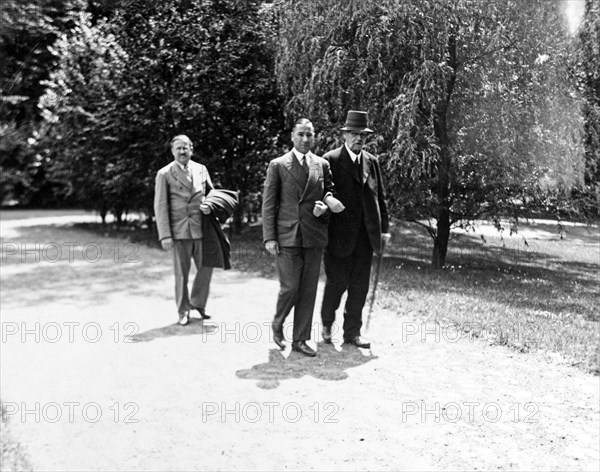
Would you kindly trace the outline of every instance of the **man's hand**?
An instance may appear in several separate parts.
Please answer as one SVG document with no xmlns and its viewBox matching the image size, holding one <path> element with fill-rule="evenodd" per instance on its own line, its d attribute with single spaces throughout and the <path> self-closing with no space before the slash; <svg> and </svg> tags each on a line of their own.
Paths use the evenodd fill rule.
<svg viewBox="0 0 600 472">
<path fill-rule="evenodd" d="M 203 214 L 207 215 L 211 213 L 211 209 L 210 206 L 204 203 L 201 203 L 200 206 L 200 210 Z"/>
<path fill-rule="evenodd" d="M 382 239 L 383 246 L 385 247 L 391 239 L 391 234 L 389 233 L 382 233 L 381 237 Z"/>
<path fill-rule="evenodd" d="M 275 256 L 279 255 L 280 251 L 278 243 L 276 240 L 270 240 L 265 242 L 265 249 L 271 254 Z"/>
<path fill-rule="evenodd" d="M 166 238 L 161 240 L 161 245 L 163 249 L 167 251 L 171 251 L 173 247 L 173 242 L 172 238 Z"/>
<path fill-rule="evenodd" d="M 342 212 L 345 208 L 341 201 L 331 195 L 327 195 L 324 200 L 325 203 L 330 210 L 334 213 L 338 213 Z"/>
<path fill-rule="evenodd" d="M 326 212 L 328 208 L 326 204 L 319 200 L 317 200 L 313 209 L 313 212 L 314 216 L 319 217 L 326 213 Z"/>
</svg>

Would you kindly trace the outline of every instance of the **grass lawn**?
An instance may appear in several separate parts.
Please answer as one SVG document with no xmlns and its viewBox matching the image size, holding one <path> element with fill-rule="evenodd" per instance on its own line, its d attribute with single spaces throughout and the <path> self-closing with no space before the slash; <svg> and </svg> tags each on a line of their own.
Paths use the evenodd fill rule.
<svg viewBox="0 0 600 472">
<path fill-rule="evenodd" d="M 437 336 L 443 341 L 452 342 L 458 338 L 483 337 L 491 343 L 510 346 L 523 352 L 535 350 L 558 354 L 570 363 L 590 372 L 599 373 L 600 319 L 598 309 L 600 298 L 600 234 L 598 228 L 570 224 L 562 240 L 553 222 L 522 226 L 521 234 L 501 239 L 499 233 L 488 231 L 484 241 L 478 234 L 461 234 L 451 241 L 445 270 L 433 270 L 430 265 L 431 243 L 422 229 L 415 224 L 401 223 L 395 228 L 395 243 L 382 263 L 381 284 L 378 300 L 384 306 L 397 312 L 400 319 L 433 321 L 437 329 L 419 327 L 414 335 Z M 415 331 L 414 323 L 406 325 L 405 334 Z"/>
<path fill-rule="evenodd" d="M 377 305 L 398 313 L 398 340 L 409 336 L 420 336 L 425 341 L 453 342 L 474 337 L 483 338 L 493 344 L 507 345 L 522 352 L 539 351 L 558 357 L 588 372 L 600 374 L 600 309 L 600 232 L 598 227 L 567 223 L 561 238 L 555 223 L 543 221 L 522 225 L 518 234 L 511 237 L 482 226 L 481 233 L 456 234 L 450 242 L 446 269 L 434 270 L 430 264 L 432 242 L 421 226 L 412 223 L 394 222 L 392 242 L 382 261 L 377 296 Z M 260 225 L 255 225 L 232 239 L 232 268 L 270 278 L 277 277 L 274 261 L 262 248 Z M 124 229 L 120 233 L 128 233 L 128 239 L 157 246 L 153 232 Z M 81 224 L 77 226 L 97 231 L 100 225 Z M 102 230 L 105 235 L 116 232 L 108 226 Z M 377 322 L 375 309 L 371 322 Z"/>
</svg>

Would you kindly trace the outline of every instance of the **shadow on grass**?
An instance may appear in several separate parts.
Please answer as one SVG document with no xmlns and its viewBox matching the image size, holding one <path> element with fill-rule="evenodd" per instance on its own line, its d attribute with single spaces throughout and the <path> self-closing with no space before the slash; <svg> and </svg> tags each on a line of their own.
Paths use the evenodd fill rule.
<svg viewBox="0 0 600 472">
<path fill-rule="evenodd" d="M 360 349 L 350 346 L 345 346 L 339 351 L 331 344 L 317 343 L 317 357 L 309 358 L 300 353 L 292 351 L 287 359 L 279 349 L 270 349 L 269 354 L 269 361 L 259 364 L 247 369 L 237 370 L 236 375 L 242 379 L 253 379 L 258 381 L 257 386 L 264 389 L 272 389 L 277 388 L 282 380 L 297 379 L 307 375 L 323 380 L 340 381 L 349 377 L 347 370 L 364 364 L 378 357 L 371 354 L 365 355 Z"/>
<path fill-rule="evenodd" d="M 559 235 L 551 232 L 552 225 L 540 225 L 529 232 L 529 237 L 518 241 L 484 241 L 468 235 L 458 235 L 449 249 L 446 267 L 442 270 L 433 269 L 430 264 L 431 246 L 428 236 L 412 226 L 396 232 L 396 242 L 382 262 L 378 298 L 379 304 L 405 318 L 409 316 L 462 326 L 466 332 L 477 325 L 480 335 L 487 336 L 492 343 L 507 345 L 521 351 L 538 350 L 560 353 L 573 364 L 596 374 L 600 372 L 600 361 L 597 347 L 600 342 L 600 317 L 597 308 L 600 304 L 599 275 L 600 264 L 596 262 L 600 255 L 600 247 L 596 244 L 598 232 L 579 227 L 572 231 L 577 237 L 561 240 Z M 544 235 L 545 239 L 535 239 L 530 235 Z M 493 324 L 495 332 L 493 336 L 488 334 Z"/>
<path fill-rule="evenodd" d="M 429 254 L 419 250 L 424 247 L 424 241 L 415 235 L 403 236 L 402 248 L 393 250 L 383 259 L 380 280 L 386 290 L 402 292 L 407 289 L 417 289 L 431 293 L 465 295 L 494 301 L 518 309 L 541 310 L 559 316 L 581 315 L 586 321 L 600 322 L 600 316 L 596 308 L 600 302 L 599 275 L 600 266 L 592 262 L 563 260 L 558 255 L 543 253 L 536 244 L 536 251 L 518 250 L 510 246 L 477 244 L 463 237 L 455 242 L 456 247 L 449 251 L 446 267 L 442 270 L 433 269 L 428 260 Z M 530 243 L 531 248 L 536 243 Z"/>
</svg>

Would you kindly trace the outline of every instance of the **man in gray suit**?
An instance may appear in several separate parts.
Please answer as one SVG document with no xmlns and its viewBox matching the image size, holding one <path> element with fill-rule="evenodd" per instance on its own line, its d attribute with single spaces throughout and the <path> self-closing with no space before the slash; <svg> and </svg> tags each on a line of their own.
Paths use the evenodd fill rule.
<svg viewBox="0 0 600 472">
<path fill-rule="evenodd" d="M 208 171 L 204 165 L 190 160 L 194 149 L 191 140 L 185 135 L 176 135 L 171 142 L 171 152 L 175 160 L 157 172 L 155 186 L 154 209 L 160 242 L 164 249 L 173 252 L 175 279 L 175 293 L 180 325 L 186 325 L 189 320 L 190 309 L 196 309 L 204 319 L 210 318 L 205 311 L 213 269 L 202 265 L 202 213 L 208 215 L 211 211 L 209 206 L 202 203 L 207 193 L 213 188 Z M 188 292 L 188 279 L 191 266 L 191 259 L 193 259 L 197 270 L 192 286 L 191 297 Z"/>
<path fill-rule="evenodd" d="M 292 349 L 313 358 L 317 353 L 305 343 L 311 337 L 311 326 L 323 249 L 328 242 L 328 211 L 338 212 L 343 210 L 343 205 L 333 197 L 333 187 L 329 164 L 323 159 L 310 152 L 314 142 L 314 127 L 308 119 L 303 118 L 296 122 L 291 137 L 294 147 L 291 151 L 269 163 L 264 187 L 262 212 L 263 222 L 263 238 L 266 250 L 275 256 L 279 274 L 280 288 L 272 327 L 275 343 L 284 350 L 283 322 L 294 306 L 294 316 Z"/>
</svg>

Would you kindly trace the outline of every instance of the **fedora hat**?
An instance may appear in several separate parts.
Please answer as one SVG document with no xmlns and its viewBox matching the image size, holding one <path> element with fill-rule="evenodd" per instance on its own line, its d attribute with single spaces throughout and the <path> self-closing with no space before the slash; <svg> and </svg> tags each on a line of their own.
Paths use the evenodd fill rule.
<svg viewBox="0 0 600 472">
<path fill-rule="evenodd" d="M 374 132 L 368 126 L 368 116 L 367 112 L 363 111 L 357 111 L 352 110 L 348 111 L 346 121 L 344 125 L 341 129 L 343 131 L 350 131 L 372 133 Z"/>
</svg>

